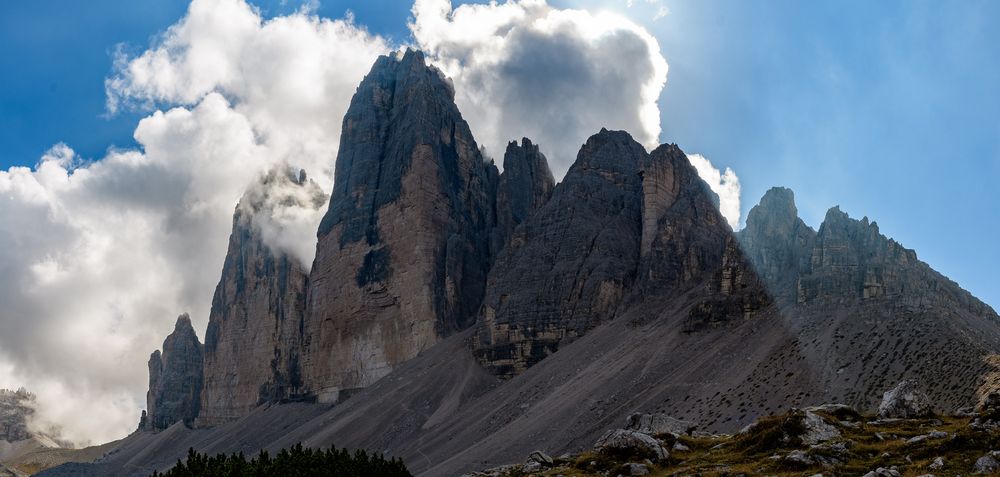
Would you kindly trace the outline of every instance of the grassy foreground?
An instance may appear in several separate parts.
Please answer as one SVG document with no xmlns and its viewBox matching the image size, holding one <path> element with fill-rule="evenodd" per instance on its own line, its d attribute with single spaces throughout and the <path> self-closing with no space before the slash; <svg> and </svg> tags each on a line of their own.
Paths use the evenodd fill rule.
<svg viewBox="0 0 1000 477">
<path fill-rule="evenodd" d="M 662 434 L 655 436 L 669 452 L 669 457 L 653 463 L 648 452 L 637 451 L 631 454 L 596 450 L 559 458 L 539 469 L 515 464 L 471 475 L 508 476 L 621 476 L 638 475 L 661 476 L 816 476 L 861 476 L 881 468 L 885 469 L 881 475 L 922 476 L 973 475 L 977 473 L 977 461 L 985 457 L 1000 461 L 1000 453 L 989 457 L 991 451 L 1000 450 L 1000 431 L 996 427 L 972 425 L 973 417 L 934 417 L 922 419 L 882 420 L 848 411 L 825 412 L 817 410 L 815 414 L 837 429 L 839 436 L 817 444 L 807 445 L 801 439 L 805 432 L 799 419 L 789 414 L 764 418 L 754 426 L 736 435 L 702 436 Z"/>
</svg>

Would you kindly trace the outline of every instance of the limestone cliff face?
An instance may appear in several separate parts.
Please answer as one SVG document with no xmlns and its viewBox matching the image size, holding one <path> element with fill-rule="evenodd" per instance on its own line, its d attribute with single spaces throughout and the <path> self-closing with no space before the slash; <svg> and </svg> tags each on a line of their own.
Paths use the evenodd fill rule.
<svg viewBox="0 0 1000 477">
<path fill-rule="evenodd" d="M 203 384 L 203 348 L 192 326 L 188 314 L 182 314 L 178 318 L 173 332 L 165 339 L 161 350 L 154 351 L 149 360 L 149 389 L 147 393 L 147 416 L 144 430 L 161 430 L 181 421 L 190 424 L 198 416 L 200 404 L 199 398 Z"/>
<path fill-rule="evenodd" d="M 498 252 L 506 245 L 514 229 L 548 201 L 552 194 L 555 184 L 554 179 L 545 157 L 540 151 L 538 145 L 533 144 L 528 138 L 523 138 L 520 145 L 515 141 L 509 142 L 504 156 L 503 165 L 504 170 L 500 177 L 497 193 L 497 223 L 494 249 Z"/>
<path fill-rule="evenodd" d="M 266 174 L 250 187 L 237 206 L 222 275 L 214 295 L 204 346 L 204 384 L 198 421 L 202 425 L 215 425 L 241 417 L 260 404 L 296 397 L 303 392 L 301 357 L 308 271 L 299 259 L 264 240 L 270 217 L 291 209 L 318 210 L 326 204 L 326 194 L 302 172 L 280 166 Z"/>
<path fill-rule="evenodd" d="M 305 328 L 304 377 L 321 401 L 336 400 L 340 391 L 366 386 L 448 334 L 470 325 L 482 299 L 491 262 L 491 238 L 496 221 L 494 210 L 498 173 L 494 166 L 485 162 L 468 127 L 454 103 L 452 86 L 437 69 L 427 66 L 422 53 L 408 50 L 403 56 L 381 56 L 360 85 L 345 116 L 330 205 L 319 229 L 316 256 L 310 277 Z"/>
<path fill-rule="evenodd" d="M 554 190 L 550 200 L 515 230 L 507 246 L 499 256 L 492 271 L 477 333 L 473 345 L 477 358 L 495 374 L 509 376 L 522 371 L 556 350 L 562 340 L 579 336 L 598 323 L 612 318 L 624 291 L 635 279 L 641 229 L 642 185 L 639 172 L 646 157 L 646 151 L 625 132 L 603 130 L 588 140 L 562 182 Z"/>
<path fill-rule="evenodd" d="M 688 311 L 683 327 L 689 332 L 719 325 L 735 319 L 750 319 L 771 302 L 771 298 L 745 257 L 737 241 L 718 208 L 718 198 L 700 178 L 682 150 L 674 144 L 664 144 L 650 154 L 643 171 L 643 217 L 642 256 L 639 266 L 640 281 L 632 292 L 630 303 L 640 307 L 661 307 L 672 302 L 693 302 Z M 684 293 L 692 293 L 687 300 L 677 300 Z M 655 313 L 651 308 L 647 319 L 654 319 Z"/>
<path fill-rule="evenodd" d="M 775 188 L 769 190 L 748 216 L 746 228 L 739 234 L 741 243 L 755 268 L 765 279 L 770 292 L 799 305 L 810 307 L 841 306 L 868 303 L 882 307 L 901 307 L 911 310 L 927 310 L 940 307 L 958 307 L 974 315 L 995 317 L 993 310 L 918 259 L 914 251 L 881 234 L 877 224 L 865 217 L 860 220 L 851 218 L 838 207 L 829 209 L 819 230 L 815 232 L 798 218 L 793 193 L 789 189 Z"/>
<path fill-rule="evenodd" d="M 16 442 L 28 439 L 33 436 L 28 429 L 28 421 L 35 411 L 33 406 L 35 398 L 33 394 L 22 388 L 15 391 L 0 388 L 0 441 Z"/>
<path fill-rule="evenodd" d="M 642 321 L 654 320 L 667 306 L 684 305 L 687 318 L 682 325 L 688 331 L 696 331 L 735 320 L 750 319 L 772 302 L 717 208 L 718 199 L 709 189 L 677 145 L 663 145 L 649 154 L 626 133 L 603 130 L 587 141 L 563 182 L 556 187 L 550 200 L 517 229 L 495 263 L 472 347 L 480 362 L 495 374 L 506 377 L 520 373 L 595 326 L 628 312 Z"/>
<path fill-rule="evenodd" d="M 798 216 L 794 200 L 794 194 L 790 189 L 777 187 L 767 191 L 758 205 L 754 206 L 748 214 L 745 229 L 740 232 L 740 241 L 759 275 L 765 280 L 771 293 L 776 297 L 794 301 L 797 295 L 798 277 L 801 272 L 808 269 L 816 232 L 802 221 Z"/>
</svg>

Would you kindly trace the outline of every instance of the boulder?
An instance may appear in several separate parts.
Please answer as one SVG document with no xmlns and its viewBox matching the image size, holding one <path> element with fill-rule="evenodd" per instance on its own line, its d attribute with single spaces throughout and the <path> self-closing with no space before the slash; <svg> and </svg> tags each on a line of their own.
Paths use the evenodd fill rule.
<svg viewBox="0 0 1000 477">
<path fill-rule="evenodd" d="M 973 467 L 974 472 L 978 474 L 992 474 L 1000 470 L 1000 463 L 993 456 L 988 454 L 978 458 Z"/>
<path fill-rule="evenodd" d="M 793 450 L 782 459 L 784 463 L 792 467 L 808 467 L 815 464 L 815 460 L 802 450 Z"/>
<path fill-rule="evenodd" d="M 629 463 L 625 465 L 625 467 L 629 476 L 644 476 L 650 474 L 649 468 L 645 464 L 639 463 Z"/>
<path fill-rule="evenodd" d="M 662 460 L 670 456 L 668 452 L 657 439 L 640 432 L 624 429 L 617 429 L 606 433 L 595 444 L 594 449 L 604 454 L 635 456 L 639 455 L 656 460 Z"/>
<path fill-rule="evenodd" d="M 801 421 L 805 431 L 801 437 L 802 443 L 806 445 L 814 445 L 840 437 L 840 433 L 833 425 L 826 423 L 822 417 L 810 411 L 805 411 Z"/>
<path fill-rule="evenodd" d="M 878 410 L 878 417 L 883 418 L 917 418 L 926 417 L 933 414 L 929 397 L 917 387 L 913 381 L 905 380 L 892 389 L 884 393 L 883 398 Z"/>
<path fill-rule="evenodd" d="M 977 408 L 976 407 L 975 413 L 984 418 L 995 420 L 1000 420 L 1000 392 L 992 391 L 987 394 Z"/>
</svg>

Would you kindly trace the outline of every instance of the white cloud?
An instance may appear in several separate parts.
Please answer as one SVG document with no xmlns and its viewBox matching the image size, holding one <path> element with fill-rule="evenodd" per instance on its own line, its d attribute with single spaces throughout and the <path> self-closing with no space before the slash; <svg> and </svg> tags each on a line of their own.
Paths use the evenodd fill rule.
<svg viewBox="0 0 1000 477">
<path fill-rule="evenodd" d="M 356 87 L 378 54 L 388 50 L 384 41 L 345 20 L 322 20 L 305 11 L 265 21 L 242 0 L 194 0 L 184 18 L 164 33 L 150 49 L 134 58 L 118 56 L 115 73 L 107 80 L 108 109 L 180 106 L 148 115 L 133 133 L 142 150 L 113 151 L 95 161 L 83 161 L 66 144 L 53 147 L 34 168 L 15 167 L 0 173 L 0 366 L 0 384 L 9 387 L 26 386 L 38 395 L 38 427 L 61 426 L 64 437 L 81 444 L 119 438 L 134 429 L 144 401 L 148 354 L 160 346 L 179 312 L 190 311 L 200 335 L 204 328 L 214 287 L 221 271 L 235 206 L 249 183 L 278 163 L 304 169 L 328 192 L 342 118 Z M 315 232 L 323 208 L 269 207 L 261 222 L 276 246 L 310 264 L 315 245 Z M 276 197 L 289 198 L 288 191 L 276 191 Z"/>
<path fill-rule="evenodd" d="M 412 8 L 413 20 L 410 26 L 417 44 L 455 83 L 457 103 L 478 141 L 491 154 L 500 155 L 508 141 L 526 136 L 538 143 L 549 159 L 557 179 L 564 174 L 587 138 L 604 127 L 629 131 L 637 140 L 649 148 L 657 146 L 660 127 L 658 100 L 667 77 L 667 64 L 660 52 L 657 41 L 639 25 L 616 14 L 552 8 L 543 0 L 523 0 L 497 4 L 468 4 L 453 8 L 449 0 L 417 0 Z"/>
<path fill-rule="evenodd" d="M 700 178 L 707 183 L 711 190 L 719 196 L 721 213 L 734 231 L 738 228 L 740 217 L 740 196 L 741 188 L 739 179 L 733 170 L 727 167 L 724 172 L 714 167 L 708 159 L 699 154 L 687 154 L 688 159 L 698 172 Z"/>
</svg>

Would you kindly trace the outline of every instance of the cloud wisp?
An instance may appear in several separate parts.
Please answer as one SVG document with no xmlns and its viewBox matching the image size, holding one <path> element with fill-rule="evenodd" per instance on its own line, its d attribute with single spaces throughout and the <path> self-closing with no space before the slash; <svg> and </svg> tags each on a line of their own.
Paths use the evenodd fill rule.
<svg viewBox="0 0 1000 477">
<path fill-rule="evenodd" d="M 739 179 L 733 170 L 727 167 L 724 171 L 720 171 L 706 158 L 699 154 L 687 154 L 688 159 L 698 172 L 699 176 L 719 198 L 719 207 L 721 213 L 733 230 L 737 230 L 740 222 L 740 201 L 741 187 Z"/>
</svg>

